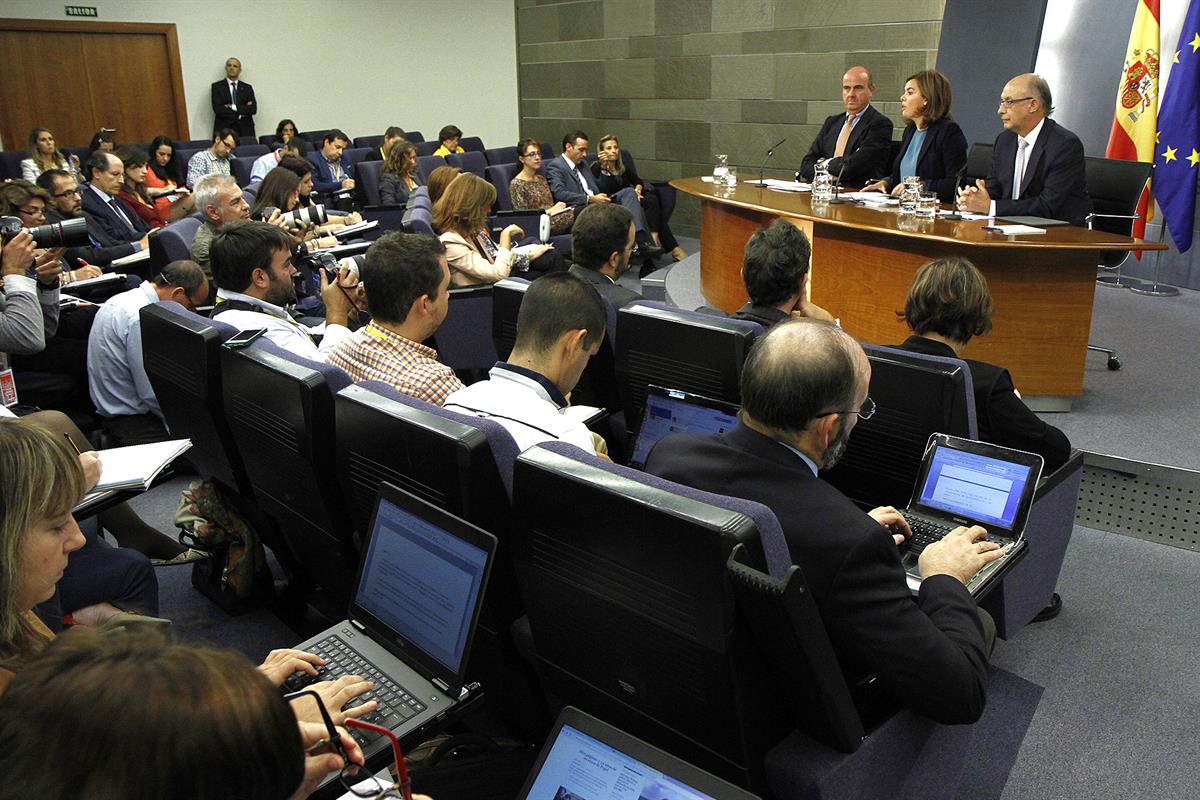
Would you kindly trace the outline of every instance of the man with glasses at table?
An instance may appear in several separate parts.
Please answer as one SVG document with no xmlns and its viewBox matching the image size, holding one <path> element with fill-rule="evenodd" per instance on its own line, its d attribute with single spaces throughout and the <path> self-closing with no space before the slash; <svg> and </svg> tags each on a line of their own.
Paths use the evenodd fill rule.
<svg viewBox="0 0 1200 800">
<path fill-rule="evenodd" d="M 96 151 L 85 164 L 85 172 L 91 183 L 83 190 L 82 210 L 99 228 L 105 235 L 101 239 L 102 244 L 111 245 L 123 242 L 135 243 L 135 250 L 141 250 L 147 247 L 149 227 L 139 216 L 115 197 L 124 185 L 124 163 L 111 153 Z"/>
<path fill-rule="evenodd" d="M 946 724 L 975 722 L 985 707 L 989 655 L 995 634 L 994 622 L 977 607 L 964 585 L 987 563 L 1001 556 L 999 545 L 986 541 L 983 527 L 958 528 L 920 555 L 922 582 L 915 603 L 908 588 L 899 548 L 912 531 L 902 515 L 889 505 L 865 513 L 817 473 L 837 462 L 857 421 L 874 415 L 875 405 L 868 395 L 871 366 L 860 344 L 832 324 L 805 318 L 780 322 L 753 346 L 741 378 L 742 409 L 734 429 L 714 435 L 667 435 L 650 453 L 646 467 L 648 473 L 705 491 L 755 501 L 768 507 L 779 520 L 793 562 L 801 567 L 859 711 L 872 717 L 901 705 Z"/>
<path fill-rule="evenodd" d="M 65 170 L 53 169 L 41 173 L 36 184 L 46 191 L 50 200 L 44 211 L 47 222 L 61 222 L 82 216 L 87 220 L 88 232 L 92 243 L 88 246 L 69 248 L 64 252 L 64 259 L 71 268 L 79 268 L 79 260 L 108 270 L 114 260 L 131 255 L 148 244 L 148 234 L 136 243 L 119 240 L 111 240 L 94 219 L 83 213 L 82 192 L 73 176 Z"/>
<path fill-rule="evenodd" d="M 991 165 L 986 180 L 977 180 L 975 186 L 960 189 L 958 205 L 961 210 L 997 217 L 1016 216 L 1032 216 L 1062 220 L 1081 226 L 1093 207 L 1086 188 L 1083 145 L 1076 135 L 1049 118 L 1053 111 L 1051 92 L 1047 82 L 1038 75 L 1030 73 L 1015 76 L 1003 88 L 997 111 L 1005 130 L 996 137 Z"/>
<path fill-rule="evenodd" d="M 196 153 L 189 159 L 186 180 L 188 187 L 193 189 L 197 181 L 205 175 L 211 174 L 232 175 L 233 152 L 237 145 L 237 133 L 229 128 L 223 128 L 214 134 L 213 142 L 210 148 Z"/>
</svg>

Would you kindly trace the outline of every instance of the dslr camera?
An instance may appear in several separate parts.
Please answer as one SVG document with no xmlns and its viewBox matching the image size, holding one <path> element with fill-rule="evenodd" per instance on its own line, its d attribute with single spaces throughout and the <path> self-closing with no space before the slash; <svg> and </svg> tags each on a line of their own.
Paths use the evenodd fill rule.
<svg viewBox="0 0 1200 800">
<path fill-rule="evenodd" d="M 78 247 L 88 245 L 90 241 L 87 228 L 87 220 L 81 217 L 29 228 L 28 232 L 33 236 L 35 248 Z M 0 242 L 6 244 L 25 228 L 19 218 L 14 216 L 1 216 L 0 221 Z"/>
</svg>

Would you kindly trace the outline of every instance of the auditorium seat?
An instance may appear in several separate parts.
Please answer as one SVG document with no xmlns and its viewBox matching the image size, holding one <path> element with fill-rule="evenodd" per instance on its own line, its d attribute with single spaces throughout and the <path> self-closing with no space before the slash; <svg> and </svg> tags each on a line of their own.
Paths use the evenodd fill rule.
<svg viewBox="0 0 1200 800">
<path fill-rule="evenodd" d="M 417 170 L 423 183 L 427 183 L 429 174 L 435 169 L 446 164 L 445 160 L 442 156 L 423 155 L 419 155 L 417 159 Z"/>
<path fill-rule="evenodd" d="M 774 687 L 759 678 L 761 667 L 746 645 L 725 566 L 733 547 L 743 544 L 758 569 L 782 575 L 791 561 L 781 529 L 769 510 L 757 503 L 705 493 L 602 460 L 571 445 L 553 442 L 529 448 L 517 458 L 514 476 L 512 552 L 545 691 L 557 702 L 577 706 L 706 770 L 743 785 L 762 786 L 762 755 L 792 729 Z"/>
<path fill-rule="evenodd" d="M 397 231 L 403 229 L 403 217 L 406 207 L 401 205 L 367 205 L 362 208 L 360 213 L 365 221 L 379 221 L 379 226 L 373 231 L 369 231 L 362 237 L 369 241 L 374 241 L 388 231 Z"/>
<path fill-rule="evenodd" d="M 0 180 L 7 178 L 16 179 L 21 179 L 22 177 L 20 162 L 25 159 L 30 157 L 28 152 L 23 150 L 7 151 L 0 151 Z"/>
<path fill-rule="evenodd" d="M 276 148 L 278 146 L 276 135 L 272 133 L 258 136 L 258 142 L 263 145 L 265 145 L 272 149 Z"/>
<path fill-rule="evenodd" d="M 197 232 L 202 224 L 201 220 L 192 215 L 173 222 L 157 231 L 150 239 L 151 264 L 157 269 L 161 269 L 173 261 L 190 258 L 190 248 Z"/>
<path fill-rule="evenodd" d="M 636 427 L 641 417 L 647 386 L 653 384 L 698 394 L 740 405 L 740 377 L 744 360 L 753 342 L 764 331 L 759 324 L 748 321 L 720 318 L 652 301 L 636 300 L 618 311 L 616 346 L 616 373 L 623 396 L 623 407 L 627 426 Z"/>
<path fill-rule="evenodd" d="M 237 140 L 239 149 L 246 146 L 270 145 L 266 142 L 261 142 L 253 136 L 240 136 Z M 267 150 L 273 149 L 268 146 Z"/>
<path fill-rule="evenodd" d="M 320 149 L 325 135 L 329 133 L 331 129 L 325 129 L 321 130 L 300 132 L 298 135 L 303 139 L 313 145 L 313 149 Z"/>
<path fill-rule="evenodd" d="M 488 165 L 484 156 L 481 152 L 473 151 L 469 151 L 459 154 L 451 154 L 445 157 L 447 165 L 458 167 L 465 172 L 471 172 L 481 177 L 485 177 L 485 171 Z"/>
<path fill-rule="evenodd" d="M 547 142 L 540 142 L 541 153 L 543 158 L 543 162 L 547 161 L 555 156 L 555 152 L 552 145 Z"/>
<path fill-rule="evenodd" d="M 484 151 L 485 157 L 489 165 L 515 164 L 517 160 L 518 150 L 516 146 L 509 146 L 507 147 L 492 148 Z"/>
<path fill-rule="evenodd" d="M 231 164 L 231 170 L 237 182 L 238 186 L 243 188 L 249 185 L 251 181 L 251 174 L 253 167 L 254 159 L 244 158 L 236 158 Z"/>
<path fill-rule="evenodd" d="M 511 199 L 510 186 L 512 178 L 520 171 L 521 167 L 513 162 L 507 164 L 491 165 L 485 168 L 484 177 L 491 182 L 496 189 L 497 193 L 496 210 L 509 211 L 513 208 Z"/>
<path fill-rule="evenodd" d="M 669 221 L 677 202 L 677 194 L 675 188 L 665 181 L 647 181 L 654 189 L 659 199 L 660 213 L 662 221 Z M 636 165 L 632 155 L 628 150 L 621 149 L 623 162 L 636 173 Z"/>
<path fill-rule="evenodd" d="M 459 146 L 465 151 L 469 153 L 474 152 L 482 154 L 485 150 L 484 146 L 480 137 L 462 137 L 459 142 Z"/>
<path fill-rule="evenodd" d="M 440 147 L 440 142 L 433 141 L 423 142 L 415 142 L 417 153 L 419 157 L 430 156 Z"/>
<path fill-rule="evenodd" d="M 493 285 L 482 285 L 449 289 L 449 310 L 435 336 L 439 361 L 456 370 L 489 370 L 498 360 L 492 333 Z"/>
<path fill-rule="evenodd" d="M 384 135 L 371 135 L 373 136 L 355 137 L 353 143 L 353 148 L 372 148 L 377 149 L 381 147 L 384 139 Z"/>
<path fill-rule="evenodd" d="M 182 150 L 186 149 L 196 151 L 210 148 L 215 137 L 191 140 L 176 142 L 176 146 L 177 150 Z"/>
<path fill-rule="evenodd" d="M 976 142 L 971 145 L 965 169 L 963 180 L 971 185 L 978 179 L 986 179 L 990 169 L 994 147 L 993 143 L 984 143 Z"/>
<path fill-rule="evenodd" d="M 381 200 L 379 191 L 380 173 L 383 165 L 382 161 L 361 161 L 356 165 L 355 172 L 357 180 L 356 185 L 368 205 L 381 205 Z"/>
<path fill-rule="evenodd" d="M 234 154 L 238 160 L 244 160 L 248 161 L 252 164 L 255 160 L 272 151 L 269 147 L 255 143 L 251 144 L 240 144 L 235 150 Z"/>
<path fill-rule="evenodd" d="M 412 233 L 419 233 L 436 236 L 432 226 L 433 217 L 432 212 L 432 205 L 429 200 L 427 186 L 418 186 L 412 193 L 402 219 L 402 224 L 405 231 Z"/>
<path fill-rule="evenodd" d="M 262 511 L 274 519 L 300 569 L 293 576 L 293 591 L 301 593 L 307 603 L 331 619 L 341 619 L 349 603 L 360 553 L 339 487 L 329 474 L 338 450 L 333 394 L 351 384 L 349 376 L 337 367 L 301 358 L 261 337 L 244 349 L 220 348 L 223 398 L 231 432 L 241 455 L 256 500 Z"/>
<path fill-rule="evenodd" d="M 425 141 L 422 133 L 418 131 L 407 131 L 405 135 L 405 140 L 413 144 Z"/>
<path fill-rule="evenodd" d="M 357 147 L 344 150 L 344 156 L 349 160 L 351 164 L 358 164 L 373 154 L 372 149 L 364 147 L 360 148 Z"/>
</svg>

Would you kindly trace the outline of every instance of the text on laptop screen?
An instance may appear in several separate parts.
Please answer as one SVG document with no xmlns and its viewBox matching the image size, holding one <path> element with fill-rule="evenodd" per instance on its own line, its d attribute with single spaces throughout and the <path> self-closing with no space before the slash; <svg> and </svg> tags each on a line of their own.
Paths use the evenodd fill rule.
<svg viewBox="0 0 1200 800">
<path fill-rule="evenodd" d="M 484 577 L 487 555 L 485 551 L 381 498 L 378 509 L 356 596 L 357 604 L 452 671 L 458 672 L 463 658 L 478 594 Z"/>
<path fill-rule="evenodd" d="M 921 504 L 958 516 L 964 516 L 1011 530 L 1018 510 L 1023 491 L 1032 471 L 1030 467 L 998 459 L 938 446 L 933 455 L 929 470 L 919 498 Z"/>
<path fill-rule="evenodd" d="M 736 415 L 681 399 L 652 394 L 648 394 L 642 424 L 635 447 L 635 451 L 630 461 L 635 464 L 644 464 L 653 446 L 662 438 L 668 434 L 676 432 L 698 434 L 720 433 L 735 427 L 737 423 Z"/>
<path fill-rule="evenodd" d="M 555 741 L 527 795 L 525 800 L 662 800 L 712 800 L 712 798 L 648 766 L 628 755 L 568 725 L 562 725 Z"/>
</svg>

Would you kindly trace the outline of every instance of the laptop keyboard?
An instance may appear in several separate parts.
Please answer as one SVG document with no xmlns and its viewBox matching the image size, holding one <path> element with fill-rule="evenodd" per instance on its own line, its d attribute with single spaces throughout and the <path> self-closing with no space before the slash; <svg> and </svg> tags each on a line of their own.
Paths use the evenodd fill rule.
<svg viewBox="0 0 1200 800">
<path fill-rule="evenodd" d="M 929 545 L 941 540 L 945 536 L 955 528 L 953 526 L 926 518 L 913 515 L 902 511 L 912 530 L 912 535 L 905 544 L 913 554 L 917 554 L 921 552 Z"/>
<path fill-rule="evenodd" d="M 307 651 L 322 657 L 327 663 L 317 667 L 318 675 L 314 677 L 304 672 L 296 672 L 284 682 L 285 691 L 293 692 L 319 681 L 334 680 L 345 675 L 359 675 L 375 684 L 374 689 L 356 697 L 346 704 L 345 708 L 352 708 L 374 699 L 378 704 L 377 711 L 359 718 L 392 730 L 426 709 L 426 705 L 389 678 L 335 634 L 308 647 Z M 381 734 L 357 729 L 349 729 L 350 733 L 362 747 L 380 738 Z"/>
</svg>

